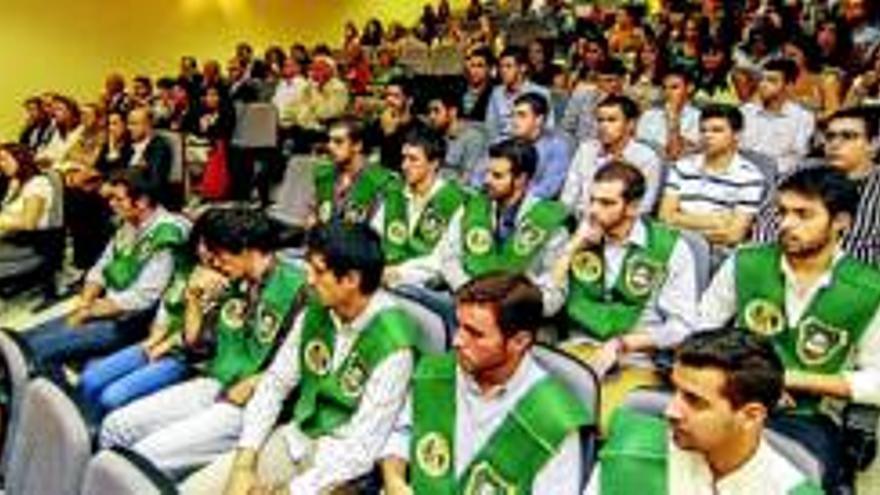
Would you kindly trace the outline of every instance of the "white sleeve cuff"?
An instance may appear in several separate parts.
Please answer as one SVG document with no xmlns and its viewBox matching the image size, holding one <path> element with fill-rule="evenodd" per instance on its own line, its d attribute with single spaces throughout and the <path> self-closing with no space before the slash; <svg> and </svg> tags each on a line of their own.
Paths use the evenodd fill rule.
<svg viewBox="0 0 880 495">
<path fill-rule="evenodd" d="M 853 402 L 880 406 L 880 371 L 876 370 L 859 370 L 844 372 L 844 378 L 848 381 L 850 388 Z"/>
</svg>

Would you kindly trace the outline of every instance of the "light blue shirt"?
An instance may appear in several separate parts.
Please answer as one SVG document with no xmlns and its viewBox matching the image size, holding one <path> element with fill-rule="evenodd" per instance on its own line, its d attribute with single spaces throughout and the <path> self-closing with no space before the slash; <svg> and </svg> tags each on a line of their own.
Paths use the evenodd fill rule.
<svg viewBox="0 0 880 495">
<path fill-rule="evenodd" d="M 536 93 L 546 98 L 549 112 L 545 121 L 545 127 L 551 130 L 554 126 L 555 118 L 552 108 L 552 101 L 549 91 L 544 87 L 526 80 L 515 92 L 509 92 L 504 85 L 499 85 L 494 88 L 489 101 L 486 118 L 486 125 L 490 142 L 495 143 L 512 136 L 512 123 L 515 100 L 520 96 L 527 93 Z"/>
</svg>

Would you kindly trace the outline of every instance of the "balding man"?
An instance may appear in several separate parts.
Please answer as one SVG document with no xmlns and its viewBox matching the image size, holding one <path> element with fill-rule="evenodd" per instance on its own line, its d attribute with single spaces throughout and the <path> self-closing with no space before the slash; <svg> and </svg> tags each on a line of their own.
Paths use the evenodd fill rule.
<svg viewBox="0 0 880 495">
<path fill-rule="evenodd" d="M 137 107 L 129 113 L 127 125 L 132 142 L 133 153 L 129 165 L 133 167 L 141 167 L 148 171 L 148 177 L 158 187 L 163 199 L 167 198 L 169 179 L 173 155 L 171 145 L 162 137 L 154 133 L 152 119 L 152 113 L 148 107 Z"/>
</svg>

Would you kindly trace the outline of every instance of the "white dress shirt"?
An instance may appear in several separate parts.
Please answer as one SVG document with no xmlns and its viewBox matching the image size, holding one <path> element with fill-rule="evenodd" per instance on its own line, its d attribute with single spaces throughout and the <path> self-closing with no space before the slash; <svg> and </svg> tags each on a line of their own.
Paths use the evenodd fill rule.
<svg viewBox="0 0 880 495">
<path fill-rule="evenodd" d="M 112 301 L 123 311 L 140 311 L 148 309 L 158 302 L 169 283 L 174 271 L 174 257 L 170 250 L 163 250 L 153 254 L 143 267 L 135 281 L 127 288 L 121 291 L 117 291 L 106 285 L 102 271 L 113 258 L 114 244 L 118 239 L 133 244 L 149 232 L 152 227 L 160 222 L 172 222 L 182 226 L 188 232 L 189 224 L 185 219 L 170 212 L 160 206 L 139 228 L 127 223 L 122 225 L 105 248 L 97 262 L 86 274 L 86 282 L 97 284 L 105 289 L 104 297 Z"/>
<path fill-rule="evenodd" d="M 483 393 L 475 381 L 458 366 L 456 376 L 456 408 L 454 448 L 455 476 L 460 479 L 476 456 L 518 403 L 537 382 L 547 376 L 547 372 L 539 366 L 531 355 L 527 353 L 507 383 L 488 393 Z M 556 454 L 541 468 L 534 479 L 531 492 L 535 494 L 573 495 L 579 493 L 583 477 L 579 435 L 576 431 L 565 438 Z M 410 396 L 396 424 L 383 453 L 383 457 L 394 456 L 409 461 L 412 436 L 412 400 Z"/>
<path fill-rule="evenodd" d="M 462 236 L 464 209 L 463 207 L 453 217 L 446 232 L 431 255 L 420 258 L 408 267 L 429 272 L 442 279 L 454 291 L 472 279 L 464 269 L 464 253 L 462 243 Z M 563 254 L 569 233 L 563 228 L 558 228 L 550 237 L 542 249 L 538 252 L 525 273 L 538 287 L 542 294 L 544 315 L 553 316 L 564 304 L 567 290 L 554 281 L 552 274 L 554 262 Z M 519 208 L 516 221 L 518 226 L 525 214 L 538 199 L 533 197 L 526 197 Z M 496 206 L 493 201 L 491 218 L 494 224 L 497 215 L 495 214 Z"/>
<path fill-rule="evenodd" d="M 854 402 L 880 405 L 880 311 L 875 311 L 873 318 L 849 358 L 842 376 L 848 381 Z M 719 328 L 735 318 L 737 310 L 737 303 L 734 254 L 728 258 L 715 275 L 709 287 L 703 295 L 699 305 L 700 328 L 705 329 Z M 790 325 L 799 321 L 820 290 L 831 283 L 833 266 L 811 286 L 800 286 L 784 256 L 781 263 L 785 286 L 785 314 Z M 839 252 L 834 261 L 835 266 L 844 255 Z"/>
<path fill-rule="evenodd" d="M 698 297 L 696 283 L 696 268 L 692 252 L 683 239 L 678 239 L 673 249 L 666 267 L 666 277 L 662 285 L 654 292 L 646 303 L 638 324 L 633 330 L 643 330 L 648 333 L 656 346 L 663 348 L 674 346 L 681 342 L 697 328 L 698 317 L 697 308 Z M 606 290 L 610 290 L 615 284 L 620 274 L 629 246 L 645 247 L 647 243 L 647 229 L 641 220 L 634 224 L 629 236 L 623 243 L 616 244 L 609 242 L 604 243 L 603 255 L 605 270 L 604 283 Z"/>
<path fill-rule="evenodd" d="M 589 190 L 596 172 L 603 166 L 612 161 L 613 157 L 604 150 L 598 140 L 593 139 L 582 142 L 579 146 L 570 165 L 560 198 L 561 202 L 567 206 L 572 214 L 581 218 L 589 200 Z M 653 209 L 658 197 L 660 185 L 662 166 L 660 158 L 655 151 L 645 144 L 630 139 L 623 151 L 622 156 L 623 160 L 637 167 L 645 175 L 646 191 L 640 207 L 643 213 L 650 213 Z"/>
<path fill-rule="evenodd" d="M 813 114 L 795 102 L 785 102 L 779 112 L 771 112 L 756 102 L 751 102 L 741 107 L 744 120 L 744 125 L 740 141 L 742 148 L 757 151 L 776 159 L 780 172 L 784 173 L 793 169 L 808 153 L 811 138 L 815 129 L 815 118 Z"/>
<path fill-rule="evenodd" d="M 299 495 L 317 495 L 325 490 L 354 479 L 368 472 L 378 458 L 405 400 L 413 368 L 413 353 L 409 350 L 401 350 L 390 355 L 375 368 L 368 379 L 357 409 L 349 420 L 329 435 L 314 439 L 309 438 L 293 424 L 287 425 L 286 437 L 292 462 L 300 462 L 311 456 L 312 466 L 290 482 L 290 492 Z M 242 433 L 239 442 L 239 448 L 259 449 L 273 428 L 284 401 L 300 381 L 300 349 L 304 320 L 304 312 L 296 318 L 293 328 L 279 349 L 273 361 L 262 377 L 244 412 Z M 358 337 L 377 314 L 394 306 L 393 300 L 385 293 L 380 291 L 373 295 L 364 311 L 348 324 L 344 324 L 331 311 L 331 316 L 335 329 L 335 342 L 331 365 L 334 372 L 340 368 L 352 350 Z"/>
<path fill-rule="evenodd" d="M 753 456 L 736 470 L 717 480 L 713 474 L 710 467 L 702 454 L 679 449 L 670 438 L 668 450 L 667 480 L 668 494 L 676 495 L 788 495 L 792 490 L 805 481 L 805 476 L 783 456 L 775 451 L 765 440 L 761 440 Z M 592 473 L 585 495 L 601 495 L 601 463 Z"/>
</svg>

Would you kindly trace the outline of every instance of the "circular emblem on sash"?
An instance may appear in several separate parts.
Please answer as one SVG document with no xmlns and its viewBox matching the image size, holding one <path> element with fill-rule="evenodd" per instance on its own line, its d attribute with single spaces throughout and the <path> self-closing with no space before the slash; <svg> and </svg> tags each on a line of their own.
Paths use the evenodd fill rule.
<svg viewBox="0 0 880 495">
<path fill-rule="evenodd" d="M 330 368 L 331 354 L 327 345 L 321 339 L 312 339 L 306 346 L 304 352 L 304 361 L 309 370 L 320 376 L 326 375 Z"/>
<path fill-rule="evenodd" d="M 514 237 L 514 253 L 519 256 L 527 256 L 533 252 L 544 240 L 546 236 L 546 231 L 535 226 L 529 223 L 524 223 L 517 231 Z"/>
<path fill-rule="evenodd" d="M 318 211 L 318 218 L 321 223 L 327 223 L 331 221 L 333 207 L 331 201 L 325 201 L 320 204 Z"/>
<path fill-rule="evenodd" d="M 273 342 L 277 334 L 280 324 L 280 319 L 275 313 L 269 310 L 264 311 L 261 309 L 258 314 L 258 325 L 256 331 L 257 339 L 264 344 L 269 344 Z"/>
<path fill-rule="evenodd" d="M 484 461 L 476 466 L 471 472 L 464 489 L 464 495 L 516 495 L 516 489 L 514 485 L 506 480 L 490 465 Z"/>
<path fill-rule="evenodd" d="M 366 367 L 361 360 L 357 358 L 353 358 L 340 377 L 340 385 L 343 393 L 350 398 L 358 398 L 362 395 L 368 376 Z"/>
<path fill-rule="evenodd" d="M 812 366 L 820 366 L 832 359 L 837 352 L 845 348 L 849 342 L 849 333 L 843 330 L 828 325 L 814 317 L 807 317 L 798 327 L 798 336 L 796 350 L 799 358 L 806 364 Z"/>
<path fill-rule="evenodd" d="M 487 253 L 491 250 L 491 234 L 488 229 L 482 228 L 472 228 L 467 231 L 465 241 L 467 250 L 476 255 L 483 255 Z"/>
<path fill-rule="evenodd" d="M 785 319 L 780 308 L 774 303 L 765 299 L 756 299 L 749 302 L 746 306 L 744 312 L 744 321 L 747 328 L 751 331 L 755 333 L 766 337 L 770 337 L 782 332 L 785 326 Z"/>
<path fill-rule="evenodd" d="M 364 208 L 352 206 L 350 206 L 345 209 L 344 218 L 345 223 L 359 223 L 364 221 L 366 217 L 366 211 Z"/>
<path fill-rule="evenodd" d="M 432 477 L 441 477 L 446 475 L 451 466 L 451 451 L 449 443 L 445 437 L 439 433 L 435 432 L 431 432 L 421 437 L 416 446 L 416 460 L 420 469 L 428 475 Z"/>
<path fill-rule="evenodd" d="M 428 242 L 433 243 L 439 239 L 445 227 L 445 223 L 438 213 L 433 208 L 429 207 L 422 214 L 419 224 L 419 230 Z"/>
<path fill-rule="evenodd" d="M 662 276 L 663 267 L 649 260 L 639 257 L 633 257 L 627 263 L 624 278 L 624 283 L 627 289 L 634 295 L 638 297 L 644 297 L 650 294 L 653 289 L 657 286 Z"/>
<path fill-rule="evenodd" d="M 226 327 L 233 329 L 239 329 L 244 326 L 244 322 L 246 309 L 246 305 L 244 300 L 239 298 L 233 298 L 225 302 L 222 307 L 220 312 L 220 316 Z"/>
<path fill-rule="evenodd" d="M 571 270 L 575 278 L 580 281 L 586 283 L 593 283 L 598 281 L 601 277 L 603 273 L 603 264 L 601 259 L 595 252 L 587 250 L 578 251 L 572 258 L 571 263 Z"/>
<path fill-rule="evenodd" d="M 407 228 L 403 221 L 399 220 L 394 220 L 389 225 L 386 232 L 387 239 L 392 243 L 398 245 L 402 245 L 406 243 L 407 233 Z"/>
</svg>

